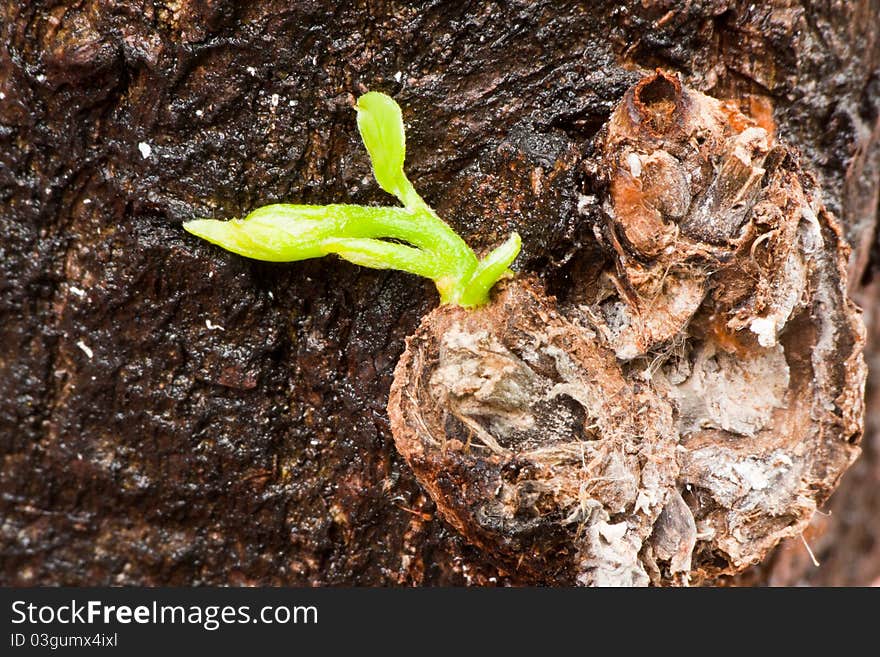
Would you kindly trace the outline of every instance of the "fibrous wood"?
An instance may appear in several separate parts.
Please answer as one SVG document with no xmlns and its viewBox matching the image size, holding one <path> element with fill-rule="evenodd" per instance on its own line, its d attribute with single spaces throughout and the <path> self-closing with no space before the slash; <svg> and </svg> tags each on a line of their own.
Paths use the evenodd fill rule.
<svg viewBox="0 0 880 657">
<path fill-rule="evenodd" d="M 583 198 L 579 208 L 608 252 L 605 265 L 573 279 L 569 297 L 559 302 L 520 278 L 509 282 L 484 310 L 441 308 L 427 316 L 398 365 L 388 407 L 396 443 L 444 517 L 483 552 L 507 569 L 540 582 L 621 585 L 701 582 L 738 573 L 763 559 L 783 538 L 800 535 L 856 456 L 863 431 L 865 370 L 861 313 L 847 297 L 846 262 L 849 252 L 811 177 L 801 172 L 794 153 L 737 110 L 685 87 L 674 77 L 658 70 L 628 91 L 597 138 L 597 151 L 588 167 L 600 181 L 600 197 Z"/>
</svg>

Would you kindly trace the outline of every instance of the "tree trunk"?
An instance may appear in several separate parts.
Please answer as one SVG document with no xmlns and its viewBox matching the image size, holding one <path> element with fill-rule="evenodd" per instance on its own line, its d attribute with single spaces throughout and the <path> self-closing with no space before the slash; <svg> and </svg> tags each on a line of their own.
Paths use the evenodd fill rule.
<svg viewBox="0 0 880 657">
<path fill-rule="evenodd" d="M 851 247 L 849 291 L 865 309 L 869 374 L 864 452 L 803 538 L 786 541 L 761 565 L 732 581 L 742 583 L 866 585 L 880 577 L 880 391 L 877 341 L 880 337 L 880 240 L 880 1 L 739 3 L 732 0 L 496 3 L 278 2 L 88 0 L 5 4 L 0 51 L 0 450 L 4 459 L 0 477 L 0 584 L 146 585 L 484 584 L 525 582 L 514 568 L 501 569 L 447 525 L 394 446 L 385 404 L 405 339 L 438 301 L 431 284 L 404 274 L 365 270 L 331 258 L 280 266 L 253 262 L 219 250 L 184 233 L 179 224 L 193 217 L 238 217 L 267 202 L 388 202 L 373 181 L 357 133 L 351 104 L 366 89 L 386 91 L 401 104 L 407 126 L 408 174 L 424 197 L 479 253 L 516 229 L 524 240 L 517 271 L 536 274 L 551 292 L 565 294 L 574 262 L 602 249 L 576 209 L 590 182 L 582 163 L 596 148 L 595 138 L 628 88 L 657 66 L 710 96 L 731 101 L 800 153 L 800 166 L 818 176 L 825 205 L 837 218 Z M 813 567 L 806 542 L 822 565 Z"/>
</svg>

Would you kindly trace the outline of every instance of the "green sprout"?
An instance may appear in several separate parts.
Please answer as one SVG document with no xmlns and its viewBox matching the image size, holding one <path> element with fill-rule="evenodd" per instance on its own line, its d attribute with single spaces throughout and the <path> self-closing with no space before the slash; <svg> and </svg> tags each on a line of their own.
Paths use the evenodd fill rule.
<svg viewBox="0 0 880 657">
<path fill-rule="evenodd" d="M 317 205 L 272 204 L 256 209 L 244 218 L 229 221 L 198 219 L 183 223 L 187 231 L 227 250 L 254 259 L 277 262 L 298 261 L 333 254 L 358 265 L 379 269 L 396 269 L 433 279 L 442 303 L 474 308 L 488 302 L 490 290 L 499 279 L 513 274 L 508 268 L 519 252 L 522 240 L 516 232 L 482 259 L 422 200 L 404 173 L 405 137 L 401 109 L 393 99 L 383 93 L 369 92 L 359 98 L 356 105 L 358 130 L 370 157 L 374 177 L 381 188 L 398 199 L 404 207 L 387 206 L 377 207 L 345 204 Z"/>
</svg>

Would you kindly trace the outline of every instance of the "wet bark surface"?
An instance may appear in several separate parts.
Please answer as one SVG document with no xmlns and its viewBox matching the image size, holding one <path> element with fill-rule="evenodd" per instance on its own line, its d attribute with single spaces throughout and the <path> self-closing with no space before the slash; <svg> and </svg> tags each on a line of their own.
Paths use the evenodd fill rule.
<svg viewBox="0 0 880 657">
<path fill-rule="evenodd" d="M 82 1 L 2 4 L 0 59 L 0 512 L 0 581 L 7 584 L 477 584 L 518 581 L 516 573 L 499 571 L 444 523 L 394 447 L 385 408 L 394 368 L 408 336 L 437 301 L 431 284 L 406 275 L 363 270 L 333 259 L 275 266 L 243 260 L 184 234 L 179 223 L 196 216 L 237 217 L 266 202 L 387 202 L 373 182 L 355 129 L 353 99 L 367 89 L 386 91 L 403 106 L 408 142 L 408 173 L 425 198 L 479 252 L 516 229 L 525 243 L 515 268 L 539 276 L 553 293 L 565 293 L 574 269 L 599 258 L 599 246 L 577 210 L 579 197 L 593 192 L 594 180 L 581 164 L 592 152 L 596 134 L 630 85 L 658 65 L 706 94 L 729 100 L 801 152 L 801 166 L 814 172 L 853 249 L 849 274 L 854 297 L 868 309 L 868 426 L 861 456 L 805 537 L 823 565 L 816 570 L 800 540 L 785 545 L 743 582 L 865 584 L 880 576 L 880 491 L 877 360 L 878 191 L 880 175 L 880 2 L 775 2 L 414 3 Z"/>
</svg>

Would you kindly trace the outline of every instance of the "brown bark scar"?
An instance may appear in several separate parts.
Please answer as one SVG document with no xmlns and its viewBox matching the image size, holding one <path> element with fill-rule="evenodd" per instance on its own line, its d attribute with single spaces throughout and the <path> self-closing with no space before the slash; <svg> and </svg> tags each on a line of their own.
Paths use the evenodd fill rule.
<svg viewBox="0 0 880 657">
<path fill-rule="evenodd" d="M 783 538 L 799 535 L 857 455 L 864 422 L 864 330 L 859 309 L 847 298 L 847 246 L 833 217 L 824 208 L 815 182 L 761 114 L 756 121 L 724 103 L 682 86 L 678 79 L 659 70 L 630 88 L 598 137 L 594 166 L 606 189 L 603 235 L 610 263 L 596 285 L 574 280 L 572 296 L 561 303 L 528 277 L 500 284 L 490 305 L 472 312 L 443 306 L 426 316 L 398 364 L 388 406 L 396 445 L 438 507 L 438 513 L 494 562 L 533 582 L 596 585 L 675 585 L 703 582 L 739 572 L 762 559 Z"/>
</svg>

